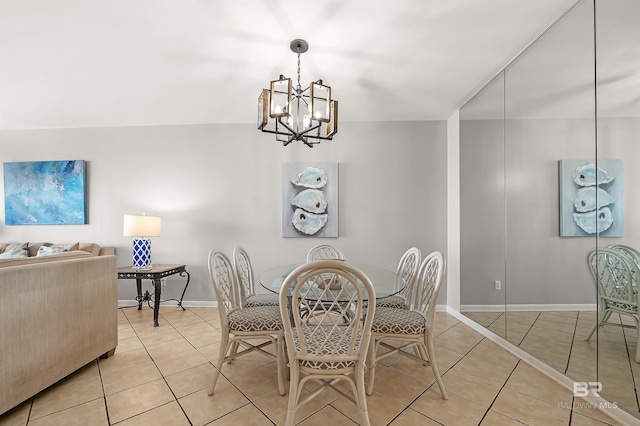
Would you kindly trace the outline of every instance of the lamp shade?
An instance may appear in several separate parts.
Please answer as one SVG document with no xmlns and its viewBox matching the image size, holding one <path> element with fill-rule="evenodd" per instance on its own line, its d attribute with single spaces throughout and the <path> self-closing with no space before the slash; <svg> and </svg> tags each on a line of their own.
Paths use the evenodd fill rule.
<svg viewBox="0 0 640 426">
<path fill-rule="evenodd" d="M 149 237 L 155 237 L 160 236 L 161 226 L 161 218 L 157 216 L 137 215 L 124 215 L 124 226 L 123 235 L 126 236 Z"/>
</svg>

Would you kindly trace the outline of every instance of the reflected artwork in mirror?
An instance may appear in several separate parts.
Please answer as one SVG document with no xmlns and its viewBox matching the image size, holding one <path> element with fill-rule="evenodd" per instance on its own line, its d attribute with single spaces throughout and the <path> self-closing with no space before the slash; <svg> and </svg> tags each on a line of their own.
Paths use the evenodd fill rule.
<svg viewBox="0 0 640 426">
<path fill-rule="evenodd" d="M 624 184 L 623 161 L 619 160 L 600 159 L 597 165 L 587 160 L 559 160 L 560 215 L 560 236 L 569 237 L 591 236 L 597 234 L 602 237 L 622 237 L 624 233 Z"/>
</svg>

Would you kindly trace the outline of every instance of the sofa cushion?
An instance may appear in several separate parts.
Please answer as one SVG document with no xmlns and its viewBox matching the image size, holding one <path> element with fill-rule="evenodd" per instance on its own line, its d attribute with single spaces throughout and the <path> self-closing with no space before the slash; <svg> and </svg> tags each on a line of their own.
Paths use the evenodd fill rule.
<svg viewBox="0 0 640 426">
<path fill-rule="evenodd" d="M 36 256 L 44 256 L 62 253 L 71 251 L 71 247 L 74 245 L 54 245 L 48 246 L 42 245 L 38 250 Z M 77 242 L 75 245 L 77 246 Z"/>
<path fill-rule="evenodd" d="M 101 247 L 99 244 L 91 243 L 79 243 L 79 245 L 77 248 L 73 248 L 70 250 L 79 250 L 88 252 L 95 256 L 101 255 L 100 254 Z"/>
<path fill-rule="evenodd" d="M 92 254 L 82 251 L 77 250 L 72 252 L 64 252 L 53 255 L 45 256 L 38 256 L 18 258 L 0 258 L 0 268 L 35 264 L 47 262 L 52 262 L 70 259 L 74 259 L 88 257 L 92 257 Z"/>
<path fill-rule="evenodd" d="M 2 253 L 16 247 L 20 247 L 24 245 L 24 243 L 0 243 L 0 253 Z M 28 245 L 30 243 L 27 243 L 27 247 Z"/>
<path fill-rule="evenodd" d="M 31 257 L 43 255 L 39 253 L 40 248 L 45 247 L 54 247 L 56 253 L 67 251 L 78 250 L 79 244 L 78 242 L 74 243 L 54 244 L 47 242 L 40 242 L 36 243 L 29 243 L 29 256 Z M 48 250 L 43 250 L 44 253 Z M 61 249 L 67 249 L 65 250 L 59 250 Z"/>
<path fill-rule="evenodd" d="M 38 242 L 34 243 L 0 243 L 0 254 L 17 247 L 21 247 L 27 244 L 28 252 L 29 257 L 38 257 L 38 250 L 42 247 L 68 248 L 68 251 L 80 251 L 87 252 L 95 256 L 99 256 L 105 254 L 115 254 L 113 248 L 107 247 L 102 247 L 101 245 L 94 243 L 78 243 L 80 242 L 73 243 L 53 244 L 49 242 Z M 57 252 L 64 252 L 64 250 L 54 250 Z M 5 255 L 5 257 L 9 257 L 9 255 Z"/>
<path fill-rule="evenodd" d="M 33 257 L 36 256 L 38 251 L 41 246 L 51 245 L 51 243 L 45 242 L 39 242 L 33 243 L 29 243 L 28 249 L 29 251 L 29 257 Z"/>
<path fill-rule="evenodd" d="M 0 254 L 0 258 L 18 258 L 29 257 L 28 243 L 26 241 L 25 243 L 11 244 L 7 244 L 4 248 L 3 252 Z"/>
</svg>

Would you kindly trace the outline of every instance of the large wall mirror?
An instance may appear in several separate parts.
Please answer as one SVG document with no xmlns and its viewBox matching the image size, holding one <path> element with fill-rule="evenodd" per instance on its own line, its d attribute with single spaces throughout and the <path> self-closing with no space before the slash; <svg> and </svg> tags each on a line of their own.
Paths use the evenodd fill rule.
<svg viewBox="0 0 640 426">
<path fill-rule="evenodd" d="M 597 286 L 586 261 L 589 253 L 617 243 L 640 249 L 640 193 L 634 185 L 640 182 L 640 141 L 640 2 L 636 0 L 582 0 L 577 3 L 460 110 L 461 247 L 461 312 L 575 381 L 602 382 L 601 396 L 640 418 L 640 409 L 637 396 L 640 390 L 640 364 L 635 361 L 637 330 L 612 326 L 600 327 L 587 342 L 585 338 L 596 320 Z M 589 185 L 588 178 L 600 167 L 616 180 L 608 185 Z M 632 317 L 614 314 L 613 320 L 633 325 Z M 611 201 L 607 213 L 601 209 L 610 195 Z M 599 222 L 600 232 L 593 232 Z"/>
</svg>

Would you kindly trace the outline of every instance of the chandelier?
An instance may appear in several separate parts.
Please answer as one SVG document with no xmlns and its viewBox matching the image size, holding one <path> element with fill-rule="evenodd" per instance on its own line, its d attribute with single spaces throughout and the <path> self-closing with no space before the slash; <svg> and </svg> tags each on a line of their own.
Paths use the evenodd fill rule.
<svg viewBox="0 0 640 426">
<path fill-rule="evenodd" d="M 281 141 L 285 147 L 293 141 L 300 141 L 310 147 L 324 140 L 331 140 L 338 130 L 338 102 L 331 99 L 331 88 L 318 79 L 303 90 L 300 83 L 300 55 L 308 50 L 309 46 L 305 40 L 297 39 L 290 42 L 290 49 L 298 55 L 297 68 L 297 87 L 293 87 L 291 78 L 280 75 L 278 80 L 271 81 L 269 89 L 263 89 L 258 99 L 258 129 L 264 132 L 275 134 L 277 141 Z"/>
</svg>

